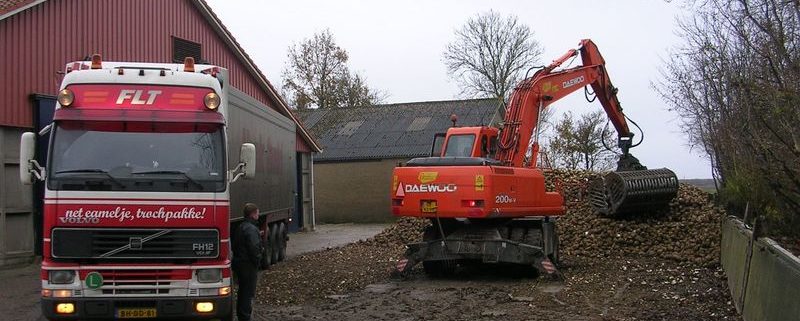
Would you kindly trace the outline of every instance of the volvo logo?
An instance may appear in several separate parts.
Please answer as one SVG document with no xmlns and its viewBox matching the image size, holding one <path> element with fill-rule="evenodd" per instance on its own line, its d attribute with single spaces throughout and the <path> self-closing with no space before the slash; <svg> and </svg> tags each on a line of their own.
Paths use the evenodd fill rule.
<svg viewBox="0 0 800 321">
<path fill-rule="evenodd" d="M 132 250 L 141 250 L 142 248 L 142 244 L 143 242 L 141 237 L 131 237 L 129 240 L 129 248 Z"/>
</svg>

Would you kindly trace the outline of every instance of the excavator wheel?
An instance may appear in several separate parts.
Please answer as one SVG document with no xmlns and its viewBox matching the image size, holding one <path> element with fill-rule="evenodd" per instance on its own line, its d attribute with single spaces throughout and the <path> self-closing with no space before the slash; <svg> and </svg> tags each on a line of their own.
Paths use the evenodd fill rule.
<svg viewBox="0 0 800 321">
<path fill-rule="evenodd" d="M 617 217 L 645 212 L 652 212 L 668 206 L 669 202 L 677 196 L 679 182 L 675 173 L 668 169 L 662 167 L 661 169 L 620 171 L 609 172 L 600 178 L 593 181 L 589 184 L 589 201 L 591 205 L 598 214 L 605 217 Z"/>
<path fill-rule="evenodd" d="M 523 238 L 522 243 L 530 245 L 539 247 L 543 247 L 543 238 L 541 229 L 533 228 L 528 228 Z"/>
<path fill-rule="evenodd" d="M 513 227 L 512 229 L 511 227 L 509 239 L 516 242 L 524 243 L 524 236 L 526 233 L 527 228 L 525 227 Z"/>
<path fill-rule="evenodd" d="M 448 260 L 431 260 L 422 262 L 423 268 L 426 274 L 431 277 L 446 277 L 451 275 L 455 272 L 456 264 L 455 262 Z M 423 234 L 423 242 L 426 242 L 441 239 L 440 232 L 435 224 L 426 227 Z"/>
</svg>

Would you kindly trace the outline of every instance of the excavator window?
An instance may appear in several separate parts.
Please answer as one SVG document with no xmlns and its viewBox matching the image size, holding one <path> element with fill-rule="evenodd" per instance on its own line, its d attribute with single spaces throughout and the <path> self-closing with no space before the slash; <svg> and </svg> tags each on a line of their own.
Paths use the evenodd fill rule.
<svg viewBox="0 0 800 321">
<path fill-rule="evenodd" d="M 437 157 L 441 156 L 442 151 L 442 147 L 443 147 L 446 135 L 446 133 L 436 133 L 434 136 L 433 144 L 432 145 L 430 155 L 432 157 Z"/>
<path fill-rule="evenodd" d="M 497 136 L 491 136 L 489 139 L 489 147 L 488 154 L 486 158 L 495 158 L 495 155 L 497 151 Z"/>
<path fill-rule="evenodd" d="M 475 134 L 461 134 L 459 135 L 451 135 L 447 141 L 445 153 L 444 157 L 472 157 L 472 151 L 475 140 Z"/>
<path fill-rule="evenodd" d="M 489 147 L 488 140 L 486 135 L 481 135 L 481 146 L 480 153 L 481 151 L 480 157 L 485 158 L 487 158 L 489 155 Z"/>
</svg>

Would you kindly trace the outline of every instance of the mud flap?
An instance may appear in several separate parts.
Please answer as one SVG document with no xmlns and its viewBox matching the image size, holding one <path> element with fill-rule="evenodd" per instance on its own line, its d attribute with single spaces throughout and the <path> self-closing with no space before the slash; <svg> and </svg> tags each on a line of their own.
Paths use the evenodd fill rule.
<svg viewBox="0 0 800 321">
<path fill-rule="evenodd" d="M 540 275 L 548 277 L 553 280 L 557 280 L 562 278 L 562 275 L 558 269 L 555 264 L 554 264 L 548 259 L 546 259 L 541 262 L 539 267 Z"/>
<path fill-rule="evenodd" d="M 410 276 L 410 271 L 414 268 L 412 267 L 418 263 L 414 261 L 404 258 L 397 261 L 390 274 L 390 278 L 395 280 L 402 279 L 406 279 Z"/>
<path fill-rule="evenodd" d="M 427 254 L 428 243 L 417 243 L 413 244 L 409 244 L 403 258 L 397 261 L 391 272 L 391 277 L 395 279 L 406 279 L 409 275 L 414 266 L 415 266 L 423 260 Z M 438 243 L 442 241 L 434 241 Z"/>
</svg>

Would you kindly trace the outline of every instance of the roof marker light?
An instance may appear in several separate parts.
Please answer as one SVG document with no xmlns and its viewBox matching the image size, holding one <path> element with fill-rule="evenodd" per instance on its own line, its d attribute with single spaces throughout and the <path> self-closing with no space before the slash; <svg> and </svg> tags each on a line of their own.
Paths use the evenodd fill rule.
<svg viewBox="0 0 800 321">
<path fill-rule="evenodd" d="M 194 72 L 195 70 L 194 66 L 195 64 L 194 58 L 192 57 L 186 57 L 184 61 L 184 71 L 187 72 Z"/>
<path fill-rule="evenodd" d="M 219 107 L 220 103 L 220 96 L 213 92 L 210 92 L 204 96 L 204 103 L 206 107 L 210 110 L 215 110 Z"/>
<path fill-rule="evenodd" d="M 72 91 L 68 89 L 62 89 L 58 94 L 57 99 L 58 103 L 63 107 L 68 107 L 73 103 L 74 99 L 74 95 Z"/>
<path fill-rule="evenodd" d="M 91 60 L 91 69 L 101 69 L 102 67 L 102 60 L 101 55 L 97 54 L 93 54 Z"/>
</svg>

